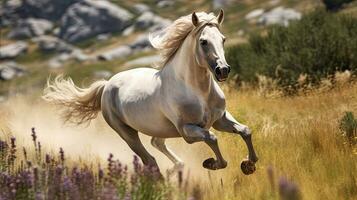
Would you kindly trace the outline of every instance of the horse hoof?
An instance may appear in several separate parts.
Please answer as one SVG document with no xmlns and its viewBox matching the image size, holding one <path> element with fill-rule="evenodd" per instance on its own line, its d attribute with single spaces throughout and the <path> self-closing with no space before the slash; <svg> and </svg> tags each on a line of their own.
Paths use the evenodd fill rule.
<svg viewBox="0 0 357 200">
<path fill-rule="evenodd" d="M 255 169 L 256 171 L 255 163 L 251 161 L 246 159 L 247 160 L 243 160 L 241 163 L 241 168 L 242 172 L 246 175 L 250 175 L 250 174 L 254 173 Z"/>
<path fill-rule="evenodd" d="M 203 165 L 204 168 L 212 170 L 216 170 L 217 168 L 216 163 L 217 163 L 215 159 L 213 158 L 209 158 L 205 160 L 202 165 Z"/>
</svg>

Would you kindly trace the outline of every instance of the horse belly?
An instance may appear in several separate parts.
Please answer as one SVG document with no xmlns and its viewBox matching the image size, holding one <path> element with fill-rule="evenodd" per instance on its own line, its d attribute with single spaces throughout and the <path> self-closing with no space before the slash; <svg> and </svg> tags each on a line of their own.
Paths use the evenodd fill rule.
<svg viewBox="0 0 357 200">
<path fill-rule="evenodd" d="M 167 138 L 176 137 L 181 137 L 177 130 L 175 126 L 163 115 L 157 107 L 157 105 L 148 106 L 148 104 L 142 103 L 144 104 L 126 105 L 124 111 L 125 120 L 128 125 L 142 133 L 150 136 Z"/>
</svg>

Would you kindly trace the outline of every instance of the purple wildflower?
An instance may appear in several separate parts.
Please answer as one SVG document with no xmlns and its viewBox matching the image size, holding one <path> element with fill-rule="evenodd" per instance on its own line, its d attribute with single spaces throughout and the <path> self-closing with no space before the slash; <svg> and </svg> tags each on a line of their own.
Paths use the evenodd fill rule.
<svg viewBox="0 0 357 200">
<path fill-rule="evenodd" d="M 31 133 L 32 138 L 35 148 L 37 147 L 36 144 L 37 137 L 36 132 L 34 127 L 31 128 L 32 135 Z"/>
<path fill-rule="evenodd" d="M 285 177 L 281 177 L 279 181 L 279 193 L 282 200 L 299 200 L 300 198 L 300 192 L 298 186 L 294 183 L 286 179 Z"/>
<path fill-rule="evenodd" d="M 60 153 L 60 159 L 62 162 L 63 163 L 65 159 L 64 154 L 64 152 L 61 146 L 59 153 Z"/>
<path fill-rule="evenodd" d="M 23 149 L 23 154 L 26 161 L 27 159 L 27 152 L 24 146 Z"/>
<path fill-rule="evenodd" d="M 11 137 L 11 148 L 16 148 L 16 143 L 15 145 L 16 139 L 15 137 Z"/>
<path fill-rule="evenodd" d="M 36 143 L 38 144 L 38 153 L 41 154 L 41 149 L 42 147 L 40 142 Z"/>
<path fill-rule="evenodd" d="M 45 160 L 46 164 L 49 164 L 51 161 L 50 155 L 48 154 L 45 155 Z"/>
</svg>

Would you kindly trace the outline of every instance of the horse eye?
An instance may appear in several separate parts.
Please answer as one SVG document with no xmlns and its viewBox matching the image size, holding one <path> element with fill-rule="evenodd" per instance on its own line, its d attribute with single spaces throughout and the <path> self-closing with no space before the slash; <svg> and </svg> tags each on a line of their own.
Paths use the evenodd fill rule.
<svg viewBox="0 0 357 200">
<path fill-rule="evenodd" d="M 206 40 L 200 40 L 200 44 L 203 46 L 206 46 L 208 43 L 208 41 Z"/>
</svg>

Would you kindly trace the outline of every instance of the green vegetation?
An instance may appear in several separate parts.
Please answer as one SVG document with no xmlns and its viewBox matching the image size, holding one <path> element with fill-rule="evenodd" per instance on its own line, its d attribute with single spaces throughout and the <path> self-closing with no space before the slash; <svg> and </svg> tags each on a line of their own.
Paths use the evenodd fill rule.
<svg viewBox="0 0 357 200">
<path fill-rule="evenodd" d="M 335 10 L 340 9 L 344 4 L 354 1 L 352 0 L 323 0 L 323 2 L 328 10 Z"/>
<path fill-rule="evenodd" d="M 294 90 L 298 87 L 298 80 L 301 75 L 307 75 L 306 82 L 313 85 L 319 83 L 321 79 L 334 75 L 338 71 L 343 71 L 348 70 L 355 74 L 357 70 L 357 19 L 347 15 L 332 14 L 322 10 L 318 10 L 307 15 L 300 21 L 292 22 L 289 27 L 275 26 L 268 28 L 266 36 L 254 34 L 250 37 L 249 44 L 237 45 L 230 48 L 227 54 L 227 59 L 235 71 L 239 76 L 239 80 L 253 83 L 257 83 L 257 74 L 264 75 L 277 81 L 278 85 L 285 89 Z"/>
</svg>

